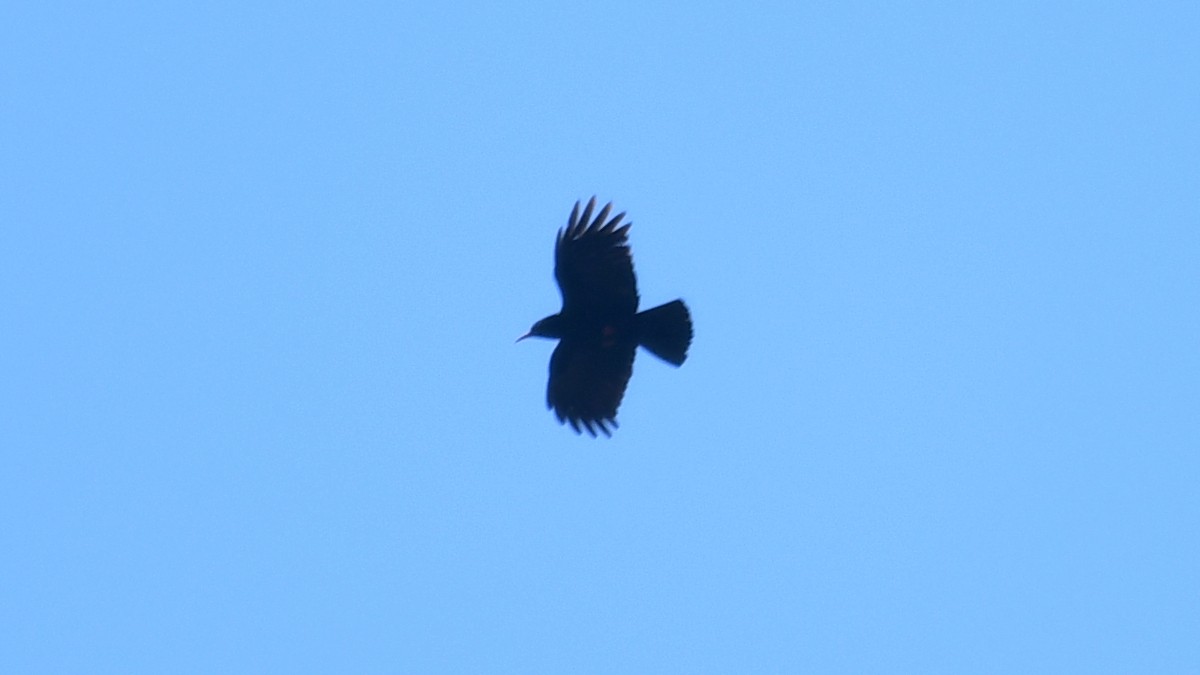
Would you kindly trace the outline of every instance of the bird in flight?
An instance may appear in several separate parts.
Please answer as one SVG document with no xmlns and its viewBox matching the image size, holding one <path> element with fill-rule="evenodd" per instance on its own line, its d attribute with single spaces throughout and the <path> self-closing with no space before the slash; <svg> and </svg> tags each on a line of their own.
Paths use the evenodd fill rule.
<svg viewBox="0 0 1200 675">
<path fill-rule="evenodd" d="M 592 217 L 597 200 L 593 196 L 581 213 L 579 201 L 574 206 L 566 228 L 558 231 L 555 247 L 555 276 L 563 299 L 560 312 L 537 321 L 520 340 L 535 336 L 560 340 L 550 359 L 546 406 L 553 409 L 560 423 L 569 423 L 578 434 L 583 427 L 595 438 L 597 429 L 609 437 L 617 426 L 616 415 L 632 372 L 635 351 L 639 345 L 675 367 L 684 363 L 694 333 L 688 307 L 679 299 L 638 313 L 639 300 L 627 236 L 631 223 L 621 224 L 624 212 L 610 218 L 611 202 Z"/>
</svg>

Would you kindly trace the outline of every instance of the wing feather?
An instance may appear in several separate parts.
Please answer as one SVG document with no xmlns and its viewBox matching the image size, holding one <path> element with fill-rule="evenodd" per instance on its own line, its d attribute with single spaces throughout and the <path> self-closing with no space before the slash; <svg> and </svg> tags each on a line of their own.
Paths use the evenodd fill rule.
<svg viewBox="0 0 1200 675">
<path fill-rule="evenodd" d="M 559 421 L 568 423 L 579 434 L 581 425 L 594 437 L 597 428 L 607 436 L 611 436 L 610 426 L 615 429 L 617 425 L 615 418 L 632 372 L 636 344 L 628 342 L 613 345 L 589 344 L 576 340 L 562 339 L 551 356 L 546 405 L 554 410 Z"/>
<path fill-rule="evenodd" d="M 629 316 L 636 313 L 639 299 L 627 236 L 631 223 L 619 226 L 625 214 L 621 213 L 609 220 L 612 204 L 606 204 L 592 220 L 597 198 L 593 196 L 581 213 L 579 201 L 575 204 L 566 228 L 558 233 L 555 250 L 555 274 L 563 299 L 563 314 L 572 316 L 613 317 Z"/>
</svg>

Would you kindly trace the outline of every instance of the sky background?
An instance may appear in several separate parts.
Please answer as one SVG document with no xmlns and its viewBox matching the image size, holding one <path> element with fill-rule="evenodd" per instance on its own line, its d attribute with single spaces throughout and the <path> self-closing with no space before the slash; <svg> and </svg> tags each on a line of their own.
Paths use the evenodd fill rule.
<svg viewBox="0 0 1200 675">
<path fill-rule="evenodd" d="M 0 672 L 221 672 L 1200 672 L 1200 3 L 996 3 L 124 3 L 5 3 L 0 17 Z M 697 329 L 688 363 L 677 370 L 641 352 L 611 440 L 576 436 L 543 407 L 551 341 L 512 342 L 560 302 L 552 277 L 552 243 L 575 201 L 595 194 L 627 213 L 643 306 L 684 297 Z"/>
</svg>

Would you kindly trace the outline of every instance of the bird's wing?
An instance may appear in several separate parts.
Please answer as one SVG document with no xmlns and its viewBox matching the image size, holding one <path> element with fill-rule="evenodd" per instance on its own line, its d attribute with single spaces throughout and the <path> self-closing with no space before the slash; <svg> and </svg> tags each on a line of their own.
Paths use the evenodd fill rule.
<svg viewBox="0 0 1200 675">
<path fill-rule="evenodd" d="M 616 344 L 586 343 L 579 340 L 566 338 L 560 341 L 551 358 L 547 397 L 547 406 L 553 408 L 560 423 L 567 422 L 579 434 L 581 425 L 594 437 L 597 428 L 607 436 L 612 436 L 609 427 L 617 428 L 616 414 L 632 372 L 636 343 L 625 341 Z"/>
<path fill-rule="evenodd" d="M 583 313 L 598 316 L 614 315 L 618 316 L 631 315 L 636 312 L 638 303 L 636 283 L 627 237 L 630 224 L 620 225 L 624 212 L 608 219 L 612 205 L 607 203 L 592 220 L 592 215 L 596 201 L 594 196 L 581 214 L 579 201 L 575 205 L 566 228 L 559 231 L 555 251 L 555 274 L 563 299 L 563 314 Z"/>
</svg>

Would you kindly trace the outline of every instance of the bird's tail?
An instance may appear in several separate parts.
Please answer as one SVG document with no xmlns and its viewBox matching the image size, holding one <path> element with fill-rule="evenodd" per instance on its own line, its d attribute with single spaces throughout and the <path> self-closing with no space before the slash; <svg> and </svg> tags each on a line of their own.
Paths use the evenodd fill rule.
<svg viewBox="0 0 1200 675">
<path fill-rule="evenodd" d="M 677 366 L 684 362 L 693 336 L 692 324 L 689 311 L 682 300 L 677 300 L 637 313 L 636 318 L 639 344 L 661 359 Z"/>
</svg>

